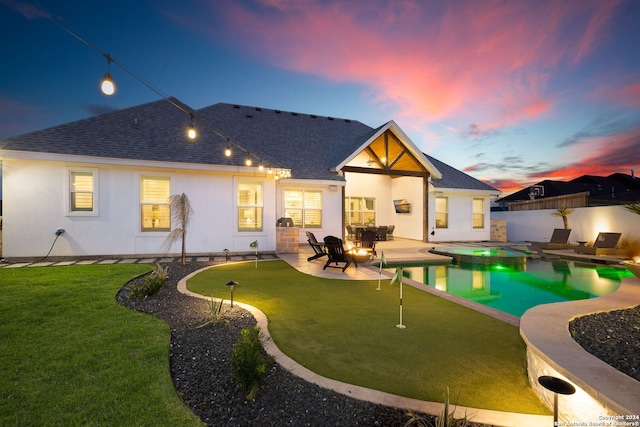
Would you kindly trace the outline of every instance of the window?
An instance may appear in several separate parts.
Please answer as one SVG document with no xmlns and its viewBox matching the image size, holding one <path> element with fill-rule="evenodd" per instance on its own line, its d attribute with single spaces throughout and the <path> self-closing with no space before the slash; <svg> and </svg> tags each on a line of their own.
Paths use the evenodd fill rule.
<svg viewBox="0 0 640 427">
<path fill-rule="evenodd" d="M 141 221 L 141 231 L 145 232 L 156 231 L 170 231 L 171 225 L 170 221 L 171 217 L 169 198 L 170 198 L 170 177 L 162 176 L 142 176 L 140 187 Z"/>
<path fill-rule="evenodd" d="M 484 199 L 474 198 L 472 204 L 472 214 L 473 218 L 472 219 L 474 229 L 480 229 L 484 228 Z"/>
<path fill-rule="evenodd" d="M 348 225 L 357 225 L 376 224 L 376 199 L 369 197 L 347 197 L 345 201 L 346 219 Z"/>
<path fill-rule="evenodd" d="M 65 202 L 65 214 L 72 216 L 97 216 L 98 212 L 97 205 L 97 193 L 98 173 L 98 169 L 82 168 L 75 168 L 73 169 L 67 169 L 67 196 Z"/>
<path fill-rule="evenodd" d="M 436 228 L 448 228 L 448 197 L 435 197 L 435 214 Z"/>
<path fill-rule="evenodd" d="M 308 228 L 320 228 L 322 225 L 322 191 L 312 190 L 285 190 L 284 196 L 285 202 L 285 208 L 284 213 L 285 217 L 293 218 L 294 226 Z"/>
<path fill-rule="evenodd" d="M 84 172 L 70 171 L 70 182 L 70 210 L 73 212 L 81 211 L 88 212 L 92 212 L 94 208 L 94 177 L 92 172 Z"/>
<path fill-rule="evenodd" d="M 263 191 L 261 182 L 238 182 L 238 231 L 262 231 L 263 203 Z"/>
</svg>

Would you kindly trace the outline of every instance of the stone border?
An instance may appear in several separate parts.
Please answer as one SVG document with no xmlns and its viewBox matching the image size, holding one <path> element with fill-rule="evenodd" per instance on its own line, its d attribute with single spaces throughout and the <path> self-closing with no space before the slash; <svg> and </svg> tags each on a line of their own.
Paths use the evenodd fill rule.
<svg viewBox="0 0 640 427">
<path fill-rule="evenodd" d="M 614 415 L 640 415 L 640 382 L 614 368 L 584 350 L 571 336 L 569 330 L 569 322 L 574 318 L 590 314 L 634 307 L 640 304 L 640 279 L 633 277 L 623 279 L 619 289 L 614 293 L 593 299 L 542 305 L 529 310 L 520 318 L 520 333 L 527 346 L 527 354 L 529 379 L 534 389 L 547 406 L 553 407 L 553 395 L 539 386 L 537 379 L 539 375 L 560 376 L 576 385 L 577 392 L 575 396 L 562 396 L 560 402 L 561 419 L 566 422 L 602 422 L 601 416 Z M 579 407 L 572 409 L 572 399 L 579 399 Z"/>
</svg>

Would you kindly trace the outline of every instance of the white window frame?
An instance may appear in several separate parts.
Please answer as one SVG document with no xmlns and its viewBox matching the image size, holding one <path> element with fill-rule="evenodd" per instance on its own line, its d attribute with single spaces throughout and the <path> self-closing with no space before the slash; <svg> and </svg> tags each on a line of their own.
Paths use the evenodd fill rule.
<svg viewBox="0 0 640 427">
<path fill-rule="evenodd" d="M 363 226 L 371 223 L 375 225 L 377 221 L 377 197 L 353 196 L 345 196 L 345 215 L 346 225 L 358 225 Z M 355 210 L 351 209 L 351 200 L 359 200 L 361 209 Z M 352 222 L 351 220 L 354 213 L 358 214 L 361 221 L 357 222 Z M 373 209 L 367 209 L 367 202 L 368 200 L 373 202 Z M 368 221 L 373 217 L 373 222 Z"/>
<path fill-rule="evenodd" d="M 139 225 L 138 229 L 141 234 L 156 233 L 169 233 L 171 229 L 171 215 L 169 198 L 172 193 L 173 177 L 170 175 L 159 173 L 149 172 L 147 173 L 140 173 L 138 179 L 139 192 L 138 193 Z M 169 180 L 169 194 L 166 201 L 162 202 L 143 202 L 143 179 L 152 179 L 156 179 Z M 148 205 L 169 206 L 169 227 L 164 227 L 154 228 L 144 227 L 143 220 L 143 207 Z"/>
<path fill-rule="evenodd" d="M 237 231 L 241 233 L 251 233 L 262 232 L 264 228 L 264 209 L 265 187 L 264 182 L 260 180 L 244 179 L 239 179 L 236 184 L 235 198 L 236 202 L 236 221 Z M 240 189 L 242 185 L 260 185 L 260 200 L 252 204 L 241 204 L 240 195 Z M 255 223 L 255 227 L 251 228 L 243 227 L 241 227 L 241 221 L 244 220 L 241 213 L 245 209 L 256 209 L 259 214 L 255 217 L 260 219 Z"/>
<path fill-rule="evenodd" d="M 308 189 L 286 188 L 284 191 L 284 205 L 283 209 L 285 216 L 292 218 L 295 226 L 305 229 L 308 228 L 322 228 L 323 216 L 323 201 L 324 195 L 322 190 L 316 189 Z M 287 206 L 288 201 L 287 194 L 289 192 L 297 192 L 301 193 L 301 206 Z M 314 207 L 308 208 L 306 204 L 307 200 L 307 194 L 319 194 L 320 198 L 320 208 Z M 307 221 L 307 211 L 319 212 L 319 224 L 309 224 Z M 293 211 L 299 212 L 299 215 L 290 215 Z"/>
<path fill-rule="evenodd" d="M 449 229 L 449 197 L 445 196 L 436 196 L 435 199 L 436 200 L 435 205 L 435 229 Z M 439 211 L 437 200 L 445 200 L 445 211 Z M 444 215 L 446 219 L 444 225 L 439 225 L 438 220 L 439 222 L 438 215 Z"/>
<path fill-rule="evenodd" d="M 99 216 L 99 171 L 97 168 L 79 167 L 65 167 L 64 206 L 65 204 L 65 216 L 92 217 Z M 93 188 L 92 192 L 93 202 L 93 207 L 91 211 L 83 210 L 72 210 L 72 199 L 73 201 L 72 193 L 74 192 L 72 186 L 72 175 L 75 173 L 91 173 L 93 176 Z"/>
<path fill-rule="evenodd" d="M 472 199 L 472 228 L 475 230 L 485 229 L 485 220 L 486 216 L 485 211 L 485 198 L 478 198 L 476 197 Z M 481 202 L 481 212 L 476 212 L 475 207 L 476 201 Z M 476 220 L 478 216 L 480 217 L 482 224 L 481 226 L 475 226 Z"/>
</svg>

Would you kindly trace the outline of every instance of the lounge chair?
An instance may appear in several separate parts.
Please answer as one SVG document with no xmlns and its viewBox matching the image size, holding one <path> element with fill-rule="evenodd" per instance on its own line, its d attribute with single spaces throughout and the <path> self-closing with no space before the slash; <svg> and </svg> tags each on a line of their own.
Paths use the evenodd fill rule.
<svg viewBox="0 0 640 427">
<path fill-rule="evenodd" d="M 549 242 L 531 242 L 531 245 L 540 247 L 541 249 L 552 250 L 559 250 L 566 249 L 574 247 L 568 243 L 570 232 L 571 234 L 571 229 L 554 229 L 551 238 Z"/>
<path fill-rule="evenodd" d="M 616 248 L 622 233 L 600 232 L 597 237 L 593 245 L 594 246 L 578 246 L 573 249 L 577 253 L 592 255 L 616 255 L 620 253 L 620 249 Z"/>
<path fill-rule="evenodd" d="M 370 248 L 372 254 L 375 258 L 377 254 L 375 248 L 377 235 L 376 231 L 372 230 L 363 230 L 361 238 L 360 246 L 364 248 Z"/>
<path fill-rule="evenodd" d="M 329 258 L 323 267 L 323 270 L 328 267 L 337 268 L 341 268 L 343 273 L 349 265 L 353 262 L 357 268 L 357 262 L 345 251 L 342 240 L 334 236 L 328 236 L 324 238 L 325 247 Z M 344 267 L 341 267 L 340 264 L 344 264 Z"/>
<path fill-rule="evenodd" d="M 323 244 L 317 241 L 316 236 L 311 232 L 306 232 L 306 236 L 307 234 L 309 244 L 316 254 L 308 258 L 308 262 L 313 260 L 324 256 L 328 256 L 327 252 L 326 252 Z"/>
</svg>

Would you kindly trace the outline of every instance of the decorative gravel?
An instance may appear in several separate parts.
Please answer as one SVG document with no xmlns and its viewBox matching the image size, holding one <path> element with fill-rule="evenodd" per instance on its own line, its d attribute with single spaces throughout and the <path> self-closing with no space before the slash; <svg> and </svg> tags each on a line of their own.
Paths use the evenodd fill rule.
<svg viewBox="0 0 640 427">
<path fill-rule="evenodd" d="M 570 322 L 569 329 L 573 339 L 587 351 L 616 369 L 635 379 L 640 381 L 640 305 L 634 308 L 593 314 L 577 318 Z"/>
<path fill-rule="evenodd" d="M 227 304 L 223 310 L 224 319 L 218 323 L 200 327 L 209 320 L 207 301 L 178 293 L 176 286 L 178 281 L 190 273 L 214 263 L 192 262 L 185 266 L 175 263 L 169 264 L 169 278 L 166 286 L 155 296 L 142 299 L 128 299 L 128 286 L 142 279 L 137 279 L 124 286 L 116 297 L 120 303 L 132 309 L 156 315 L 166 320 L 171 328 L 170 369 L 175 388 L 187 406 L 208 426 L 404 426 L 409 419 L 406 410 L 384 406 L 346 396 L 308 382 L 288 372 L 275 363 L 257 394 L 255 401 L 249 403 L 245 398 L 246 392 L 237 389 L 233 378 L 230 360 L 230 352 L 242 329 L 256 325 L 255 319 L 249 312 L 236 306 L 232 310 Z M 422 414 L 431 424 L 435 421 L 434 417 Z M 471 423 L 472 427 L 485 426 Z"/>
</svg>

